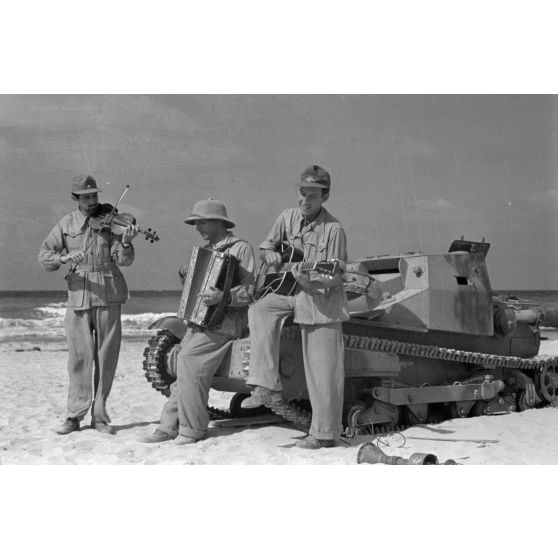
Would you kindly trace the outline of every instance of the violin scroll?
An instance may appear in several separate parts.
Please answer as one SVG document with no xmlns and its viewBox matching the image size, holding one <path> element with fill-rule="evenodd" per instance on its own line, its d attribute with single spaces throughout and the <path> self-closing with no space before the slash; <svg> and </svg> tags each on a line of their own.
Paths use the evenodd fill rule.
<svg viewBox="0 0 558 558">
<path fill-rule="evenodd" d="M 111 224 L 111 231 L 116 234 L 123 234 L 125 228 L 129 226 L 130 224 L 135 225 L 136 221 L 135 217 L 131 214 L 127 213 L 123 213 L 113 217 Z M 151 228 L 143 229 L 137 225 L 137 231 L 145 236 L 146 240 L 152 243 L 159 240 L 159 235 Z"/>
<path fill-rule="evenodd" d="M 157 232 L 149 228 L 145 231 L 141 230 L 138 228 L 139 232 L 140 232 L 145 235 L 146 239 L 151 243 L 153 243 L 160 240 L 158 235 Z"/>
</svg>

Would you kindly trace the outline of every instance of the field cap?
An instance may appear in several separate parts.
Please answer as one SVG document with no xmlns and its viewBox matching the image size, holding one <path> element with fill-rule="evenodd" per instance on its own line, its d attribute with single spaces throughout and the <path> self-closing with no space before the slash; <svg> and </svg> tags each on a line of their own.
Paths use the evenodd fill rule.
<svg viewBox="0 0 558 558">
<path fill-rule="evenodd" d="M 317 165 L 311 165 L 304 170 L 300 178 L 300 182 L 296 184 L 299 187 L 316 187 L 329 190 L 331 185 L 331 181 L 329 173 L 321 167 Z"/>
<path fill-rule="evenodd" d="M 227 212 L 225 206 L 221 201 L 211 198 L 199 201 L 195 203 L 190 216 L 185 221 L 185 223 L 193 225 L 198 221 L 204 219 L 215 219 L 223 221 L 228 229 L 236 227 L 234 223 L 228 219 Z"/>
<path fill-rule="evenodd" d="M 103 191 L 98 188 L 95 180 L 92 176 L 88 175 L 81 175 L 76 177 L 72 181 L 72 193 L 77 195 L 84 194 L 93 193 Z"/>
</svg>

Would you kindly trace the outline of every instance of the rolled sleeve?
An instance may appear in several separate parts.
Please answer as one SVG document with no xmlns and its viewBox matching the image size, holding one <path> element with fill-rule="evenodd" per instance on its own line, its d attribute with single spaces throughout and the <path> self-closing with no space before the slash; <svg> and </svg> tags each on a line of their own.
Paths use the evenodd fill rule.
<svg viewBox="0 0 558 558">
<path fill-rule="evenodd" d="M 332 228 L 327 246 L 327 250 L 326 252 L 328 260 L 338 260 L 344 264 L 348 261 L 347 244 L 346 234 L 343 228 L 341 226 Z M 344 267 L 344 265 L 340 267 Z"/>
<path fill-rule="evenodd" d="M 238 282 L 236 286 L 232 287 L 230 292 L 231 300 L 228 306 L 235 307 L 240 307 L 247 306 L 251 300 L 251 293 L 253 289 L 255 266 L 255 262 L 253 252 L 251 247 L 248 243 L 242 242 L 237 253 L 233 254 L 238 260 L 239 264 L 237 274 Z"/>
<path fill-rule="evenodd" d="M 267 250 L 276 250 L 280 243 L 283 238 L 285 238 L 286 230 L 285 215 L 284 211 L 277 219 L 273 225 L 266 238 L 259 246 L 260 249 Z"/>
<path fill-rule="evenodd" d="M 132 243 L 127 249 L 123 246 L 120 238 L 116 238 L 118 239 L 113 240 L 111 246 L 111 254 L 114 260 L 120 266 L 130 266 L 134 262 L 135 254 L 135 249 Z"/>
<path fill-rule="evenodd" d="M 62 264 L 60 258 L 65 249 L 62 230 L 60 224 L 56 224 L 51 230 L 41 245 L 38 256 L 38 260 L 42 268 L 46 271 L 54 271 L 60 268 Z"/>
</svg>

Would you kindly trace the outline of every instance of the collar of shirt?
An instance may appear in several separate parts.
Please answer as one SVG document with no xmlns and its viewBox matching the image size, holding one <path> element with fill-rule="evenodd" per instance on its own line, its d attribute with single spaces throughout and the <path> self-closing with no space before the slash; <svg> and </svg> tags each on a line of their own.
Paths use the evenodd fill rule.
<svg viewBox="0 0 558 558">
<path fill-rule="evenodd" d="M 81 230 L 85 229 L 86 225 L 88 222 L 89 217 L 85 215 L 78 209 L 72 213 L 73 226 L 74 225 L 75 226 L 77 230 Z"/>
<path fill-rule="evenodd" d="M 307 230 L 311 231 L 318 225 L 323 223 L 325 219 L 325 209 L 321 206 L 320 211 L 316 217 L 313 221 L 309 222 L 306 219 L 302 214 L 299 207 L 297 208 L 297 212 L 299 224 L 299 232 L 301 233 Z"/>
<path fill-rule="evenodd" d="M 236 240 L 236 239 L 232 233 L 228 232 L 226 236 L 221 240 L 214 244 L 209 243 L 204 247 L 212 249 L 217 249 Z"/>
</svg>

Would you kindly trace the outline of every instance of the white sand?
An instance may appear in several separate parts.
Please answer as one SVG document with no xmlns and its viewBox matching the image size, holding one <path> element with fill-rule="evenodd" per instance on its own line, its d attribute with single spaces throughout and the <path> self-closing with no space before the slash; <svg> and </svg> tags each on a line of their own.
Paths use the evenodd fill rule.
<svg viewBox="0 0 558 558">
<path fill-rule="evenodd" d="M 136 438 L 155 429 L 165 399 L 144 380 L 142 366 L 144 342 L 125 342 L 108 408 L 118 435 L 105 436 L 89 428 L 61 437 L 52 431 L 63 417 L 67 385 L 65 344 L 41 346 L 42 351 L 31 351 L 32 344 L 6 343 L 0 346 L 0 458 L 2 465 L 90 464 L 96 467 L 0 467 L 0 517 L 4 555 L 17 558 L 51 553 L 59 558 L 111 556 L 220 556 L 249 558 L 253 556 L 341 556 L 380 555 L 470 557 L 472 552 L 484 555 L 526 556 L 550 554 L 554 529 L 554 468 L 504 467 L 513 464 L 558 464 L 558 408 L 548 408 L 498 416 L 451 420 L 431 426 L 417 427 L 379 439 L 385 454 L 407 457 L 416 452 L 433 453 L 442 461 L 451 458 L 464 465 L 492 465 L 488 467 L 392 467 L 381 465 L 355 467 L 358 447 L 367 437 L 330 449 L 311 451 L 291 447 L 302 433 L 286 424 L 234 429 L 212 428 L 208 438 L 192 446 L 176 446 L 171 442 L 155 445 L 141 444 Z M 230 394 L 212 392 L 210 404 L 227 409 Z M 541 352 L 558 355 L 558 341 L 544 342 Z M 154 464 L 158 467 L 132 467 L 136 464 Z M 168 465 L 196 464 L 188 468 Z M 331 467 L 310 467 L 327 463 Z"/>
<path fill-rule="evenodd" d="M 171 442 L 153 445 L 139 442 L 137 438 L 154 430 L 166 399 L 152 388 L 143 376 L 142 366 L 144 342 L 124 342 L 108 409 L 118 433 L 114 436 L 103 435 L 88 427 L 89 417 L 82 423 L 82 430 L 61 437 L 52 430 L 65 418 L 65 402 L 67 386 L 65 343 L 35 345 L 11 342 L 0 345 L 0 460 L 3 465 L 36 464 L 196 464 L 235 465 L 246 464 L 303 465 L 322 464 L 355 465 L 359 445 L 372 438 L 364 437 L 339 444 L 335 448 L 312 451 L 295 448 L 292 444 L 304 434 L 286 423 L 253 427 L 233 428 L 211 427 L 206 439 L 190 446 L 176 446 Z M 398 434 L 385 435 L 379 442 L 386 454 L 407 457 L 416 452 L 433 453 L 442 461 L 451 458 L 464 465 L 541 464 L 558 464 L 558 409 L 550 407 L 521 413 L 450 420 L 431 426 L 416 426 Z M 227 410 L 231 394 L 211 391 L 210 404 Z M 541 353 L 558 355 L 558 341 L 543 341 Z M 41 351 L 29 350 L 38 345 Z"/>
</svg>

